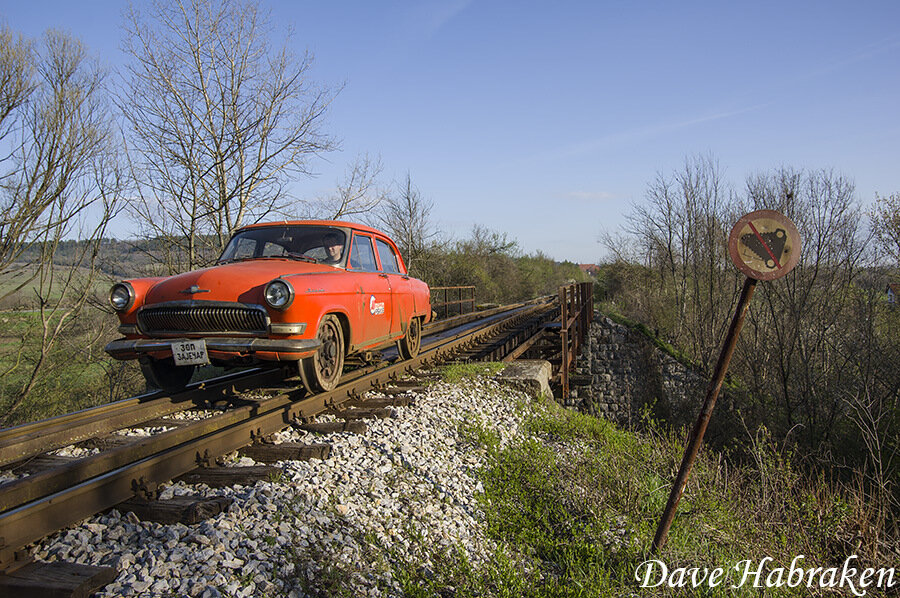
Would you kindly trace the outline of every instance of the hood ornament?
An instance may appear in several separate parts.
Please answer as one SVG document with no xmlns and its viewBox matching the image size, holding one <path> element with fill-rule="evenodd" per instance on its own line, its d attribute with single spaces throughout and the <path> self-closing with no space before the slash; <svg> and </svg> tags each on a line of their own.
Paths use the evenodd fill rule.
<svg viewBox="0 0 900 598">
<path fill-rule="evenodd" d="M 180 291 L 180 293 L 185 294 L 191 294 L 189 295 L 200 293 L 211 292 L 207 289 L 202 289 L 197 285 L 193 285 L 186 289 Z"/>
</svg>

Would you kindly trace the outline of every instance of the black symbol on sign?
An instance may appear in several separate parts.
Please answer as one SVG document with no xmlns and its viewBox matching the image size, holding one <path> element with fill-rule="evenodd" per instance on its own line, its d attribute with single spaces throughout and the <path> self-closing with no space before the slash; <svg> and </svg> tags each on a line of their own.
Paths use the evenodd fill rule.
<svg viewBox="0 0 900 598">
<path fill-rule="evenodd" d="M 741 242 L 757 255 L 762 260 L 763 260 L 768 268 L 775 268 L 777 264 L 775 256 L 780 257 L 783 252 L 787 238 L 786 231 L 780 228 L 772 232 L 762 233 L 758 235 L 750 233 L 741 236 Z"/>
</svg>

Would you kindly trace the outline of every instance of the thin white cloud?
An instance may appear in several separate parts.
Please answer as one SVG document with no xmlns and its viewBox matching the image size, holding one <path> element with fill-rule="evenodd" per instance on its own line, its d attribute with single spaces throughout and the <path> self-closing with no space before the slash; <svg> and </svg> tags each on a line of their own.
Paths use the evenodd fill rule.
<svg viewBox="0 0 900 598">
<path fill-rule="evenodd" d="M 815 78 L 857 63 L 862 62 L 900 47 L 900 35 L 894 35 L 868 44 L 855 52 L 850 53 L 844 58 L 811 71 L 807 74 L 807 78 Z"/>
<path fill-rule="evenodd" d="M 459 14 L 465 10 L 474 0 L 431 0 L 415 4 L 409 15 L 410 24 L 417 30 L 421 37 L 430 38 L 436 34 Z"/>
<path fill-rule="evenodd" d="M 651 125 L 636 128 L 600 137 L 575 144 L 552 151 L 545 159 L 554 159 L 569 158 L 605 148 L 647 139 L 705 123 L 729 118 L 749 112 L 755 111 L 772 103 L 763 103 L 735 110 L 709 114 L 681 121 Z"/>
</svg>

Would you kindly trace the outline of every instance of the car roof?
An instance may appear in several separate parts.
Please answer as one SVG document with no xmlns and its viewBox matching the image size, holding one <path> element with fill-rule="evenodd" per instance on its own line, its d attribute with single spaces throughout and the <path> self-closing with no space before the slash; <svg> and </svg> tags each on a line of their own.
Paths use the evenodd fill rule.
<svg viewBox="0 0 900 598">
<path fill-rule="evenodd" d="M 328 220 L 285 220 L 283 221 L 278 221 L 258 223 L 247 225 L 239 228 L 236 232 L 243 230 L 262 227 L 290 225 L 305 225 L 344 227 L 364 232 L 375 233 L 384 236 L 388 236 L 384 233 L 366 225 L 342 221 Z"/>
</svg>

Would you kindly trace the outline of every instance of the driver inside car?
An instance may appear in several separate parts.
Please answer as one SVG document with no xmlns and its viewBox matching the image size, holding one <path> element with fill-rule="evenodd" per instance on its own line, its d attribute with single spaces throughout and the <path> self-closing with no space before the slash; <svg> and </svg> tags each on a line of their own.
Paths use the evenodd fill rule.
<svg viewBox="0 0 900 598">
<path fill-rule="evenodd" d="M 341 261 L 343 250 L 343 243 L 339 234 L 332 232 L 330 232 L 324 235 L 323 243 L 326 253 L 326 258 L 322 262 L 326 264 L 336 265 Z"/>
</svg>

